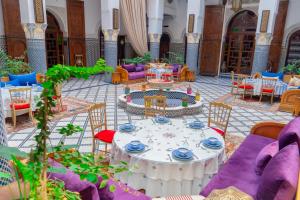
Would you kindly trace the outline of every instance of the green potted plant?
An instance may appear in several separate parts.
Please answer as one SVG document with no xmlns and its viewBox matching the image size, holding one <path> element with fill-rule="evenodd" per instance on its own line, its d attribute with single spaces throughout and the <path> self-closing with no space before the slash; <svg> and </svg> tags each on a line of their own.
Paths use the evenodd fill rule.
<svg viewBox="0 0 300 200">
<path fill-rule="evenodd" d="M 145 53 L 143 57 L 139 57 L 124 59 L 123 60 L 125 64 L 137 64 L 141 63 L 142 64 L 146 64 L 150 62 L 151 60 L 151 55 L 148 51 L 147 53 Z"/>
<path fill-rule="evenodd" d="M 285 82 L 289 82 L 290 79 L 294 76 L 299 76 L 300 74 L 300 60 L 294 60 L 293 62 L 289 64 L 284 67 L 283 67 L 284 79 Z"/>
<path fill-rule="evenodd" d="M 101 58 L 96 66 L 88 68 L 79 68 L 71 66 L 55 65 L 47 71 L 45 80 L 43 84 L 43 90 L 41 94 L 41 99 L 37 104 L 37 111 L 36 116 L 38 133 L 35 137 L 36 145 L 31 151 L 29 155 L 15 148 L 0 146 L 0 157 L 12 161 L 13 175 L 11 174 L 0 172 L 0 178 L 15 178 L 17 182 L 16 186 L 19 193 L 18 199 L 80 199 L 79 194 L 65 190 L 63 182 L 55 180 L 49 180 L 47 177 L 47 172 L 61 173 L 65 173 L 65 168 L 55 168 L 48 164 L 49 152 L 56 159 L 60 160 L 62 164 L 74 172 L 80 175 L 80 178 L 94 183 L 98 181 L 98 176 L 102 176 L 102 181 L 99 187 L 105 187 L 109 178 L 108 174 L 112 170 L 118 172 L 125 170 L 124 166 L 118 167 L 110 166 L 106 166 L 96 161 L 95 157 L 91 154 L 81 154 L 77 151 L 66 151 L 62 142 L 56 147 L 49 148 L 47 145 L 51 132 L 49 127 L 50 117 L 53 115 L 51 107 L 55 107 L 55 102 L 52 97 L 55 92 L 55 85 L 60 84 L 71 77 L 83 78 L 86 79 L 90 76 L 103 71 L 113 71 L 112 67 L 107 66 L 104 60 Z M 68 124 L 67 126 L 60 129 L 59 133 L 65 136 L 70 136 L 83 130 L 78 126 L 72 124 Z M 21 162 L 19 158 L 26 158 L 26 162 Z M 109 190 L 114 191 L 114 186 L 110 186 Z"/>
</svg>

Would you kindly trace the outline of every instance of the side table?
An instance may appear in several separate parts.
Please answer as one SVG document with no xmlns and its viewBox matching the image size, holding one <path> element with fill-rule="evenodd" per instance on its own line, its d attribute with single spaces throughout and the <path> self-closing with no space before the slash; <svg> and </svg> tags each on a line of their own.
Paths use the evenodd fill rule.
<svg viewBox="0 0 300 200">
<path fill-rule="evenodd" d="M 194 71 L 188 70 L 187 69 L 186 76 L 186 80 L 190 82 L 194 82 L 196 78 L 195 73 Z"/>
<path fill-rule="evenodd" d="M 115 84 L 120 84 L 121 80 L 121 73 L 117 72 L 113 72 L 112 75 L 112 83 Z"/>
</svg>

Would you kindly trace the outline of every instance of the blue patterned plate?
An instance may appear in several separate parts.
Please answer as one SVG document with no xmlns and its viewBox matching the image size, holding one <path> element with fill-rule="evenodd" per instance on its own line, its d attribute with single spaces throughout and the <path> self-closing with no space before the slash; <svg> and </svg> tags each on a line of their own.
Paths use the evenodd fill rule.
<svg viewBox="0 0 300 200">
<path fill-rule="evenodd" d="M 201 129 L 205 127 L 204 123 L 198 120 L 193 122 L 192 122 L 188 124 L 190 128 L 195 129 Z"/>
<path fill-rule="evenodd" d="M 129 123 L 124 123 L 126 124 L 123 124 L 119 126 L 119 130 L 125 132 L 131 132 L 135 130 L 136 128 L 133 124 Z"/>
<path fill-rule="evenodd" d="M 217 138 L 213 137 L 211 137 L 202 141 L 204 147 L 210 148 L 213 149 L 221 149 L 223 146 L 221 142 L 221 140 L 220 142 Z"/>
<path fill-rule="evenodd" d="M 167 123 L 171 120 L 170 119 L 166 117 L 162 116 L 159 116 L 155 118 L 155 122 L 162 124 Z"/>
<path fill-rule="evenodd" d="M 172 151 L 172 157 L 175 159 L 183 161 L 188 161 L 193 159 L 193 154 L 191 150 L 184 148 L 177 148 L 179 149 L 174 149 L 176 150 Z"/>
<path fill-rule="evenodd" d="M 137 140 L 133 141 L 132 141 L 125 146 L 125 150 L 130 153 L 137 153 L 141 152 L 145 150 L 145 145 L 139 141 Z"/>
</svg>

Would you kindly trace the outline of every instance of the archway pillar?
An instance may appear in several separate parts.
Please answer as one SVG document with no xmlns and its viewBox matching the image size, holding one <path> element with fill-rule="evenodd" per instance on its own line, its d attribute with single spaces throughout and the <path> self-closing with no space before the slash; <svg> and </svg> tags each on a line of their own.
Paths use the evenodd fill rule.
<svg viewBox="0 0 300 200">
<path fill-rule="evenodd" d="M 149 33 L 150 47 L 151 58 L 154 60 L 160 59 L 159 58 L 160 48 L 160 44 L 161 34 L 157 33 Z"/>
<path fill-rule="evenodd" d="M 118 54 L 118 45 L 117 43 L 119 31 L 118 29 L 105 29 L 104 31 L 103 29 L 104 39 L 104 55 L 107 65 L 112 67 L 115 69 L 118 63 L 117 64 Z M 107 72 L 106 71 L 105 77 L 105 81 L 107 82 L 111 82 L 111 73 Z"/>
<path fill-rule="evenodd" d="M 196 72 L 197 74 L 199 73 L 198 62 L 200 56 L 199 53 L 199 46 L 201 42 L 200 41 L 202 35 L 203 29 L 204 20 L 205 6 L 205 0 L 188 0 L 187 11 L 187 16 L 186 31 L 187 39 L 186 58 L 186 62 L 188 66 L 191 70 Z M 194 16 L 192 21 L 190 21 L 190 16 Z"/>
<path fill-rule="evenodd" d="M 35 4 L 35 0 L 19 0 L 20 5 L 21 21 L 25 34 L 27 46 L 27 54 L 30 66 L 33 67 L 34 71 L 40 73 L 45 73 L 47 70 L 46 49 L 45 40 L 45 31 L 47 27 L 46 7 L 45 0 L 41 0 L 41 4 Z M 41 22 L 43 23 L 37 23 Z M 38 22 L 37 21 L 38 18 Z"/>
<path fill-rule="evenodd" d="M 279 5 L 279 0 L 270 0 L 266 1 L 260 1 L 258 15 L 259 13 L 256 34 L 256 43 L 253 61 L 252 71 L 252 75 L 253 74 L 257 72 L 262 72 L 266 70 L 267 70 L 268 62 L 270 47 L 272 41 L 275 23 Z M 269 12 L 268 16 L 266 16 L 268 11 Z"/>
<path fill-rule="evenodd" d="M 186 63 L 188 66 L 190 70 L 195 71 L 198 75 L 199 70 L 198 69 L 198 56 L 200 56 L 199 53 L 199 43 L 201 36 L 201 34 L 199 33 L 187 33 L 187 40 L 186 57 Z"/>
<path fill-rule="evenodd" d="M 119 9 L 119 0 L 101 0 L 101 18 L 102 30 L 104 37 L 104 57 L 106 61 L 107 65 L 108 65 L 116 69 L 118 62 L 117 64 L 118 54 L 118 45 L 117 43 L 119 31 L 119 25 L 120 17 L 118 16 L 113 16 L 114 14 L 113 10 L 115 9 Z M 110 72 L 106 72 L 105 75 L 105 82 L 107 82 L 111 83 L 112 78 L 112 74 Z M 118 25 L 118 27 L 114 27 L 114 23 Z"/>
<path fill-rule="evenodd" d="M 153 60 L 159 59 L 160 44 L 160 40 L 162 33 L 163 16 L 164 12 L 164 0 L 148 0 L 147 3 L 148 3 L 147 7 L 148 25 L 149 23 L 148 30 L 148 34 L 150 42 L 150 50 L 151 56 Z"/>
</svg>

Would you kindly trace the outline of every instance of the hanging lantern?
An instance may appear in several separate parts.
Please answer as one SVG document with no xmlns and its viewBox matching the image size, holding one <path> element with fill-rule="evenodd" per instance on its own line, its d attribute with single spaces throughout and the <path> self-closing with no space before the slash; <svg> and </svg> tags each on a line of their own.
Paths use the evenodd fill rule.
<svg viewBox="0 0 300 200">
<path fill-rule="evenodd" d="M 236 12 L 237 12 L 242 9 L 242 0 L 232 0 L 232 10 Z"/>
</svg>

